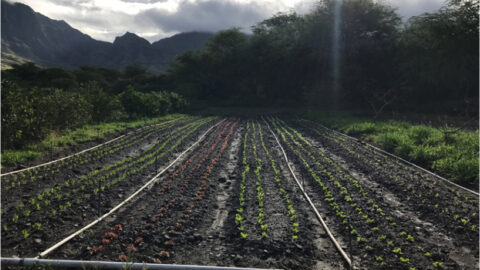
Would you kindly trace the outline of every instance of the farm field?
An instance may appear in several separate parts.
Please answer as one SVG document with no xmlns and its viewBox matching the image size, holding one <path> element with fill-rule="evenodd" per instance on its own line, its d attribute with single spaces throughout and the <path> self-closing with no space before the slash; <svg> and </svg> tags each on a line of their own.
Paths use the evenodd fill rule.
<svg viewBox="0 0 480 270">
<path fill-rule="evenodd" d="M 457 187 L 354 140 L 325 129 L 311 121 L 270 116 L 249 118 L 197 117 L 187 116 L 180 119 L 138 129 L 113 142 L 49 165 L 2 176 L 1 184 L 2 257 L 34 257 L 111 210 L 141 188 L 145 188 L 116 211 L 48 254 L 44 258 L 253 267 L 292 269 L 348 269 L 348 265 L 317 218 L 302 190 L 306 193 L 340 245 L 353 262 L 354 269 L 477 269 L 479 261 L 479 221 L 478 194 Z"/>
</svg>

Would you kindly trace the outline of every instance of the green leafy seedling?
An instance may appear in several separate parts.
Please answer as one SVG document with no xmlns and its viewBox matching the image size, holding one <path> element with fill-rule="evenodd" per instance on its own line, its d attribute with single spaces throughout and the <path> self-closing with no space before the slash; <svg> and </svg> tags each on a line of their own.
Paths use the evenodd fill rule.
<svg viewBox="0 0 480 270">
<path fill-rule="evenodd" d="M 25 229 L 23 231 L 22 229 L 22 234 L 24 239 L 28 238 L 30 236 L 29 232 Z"/>
</svg>

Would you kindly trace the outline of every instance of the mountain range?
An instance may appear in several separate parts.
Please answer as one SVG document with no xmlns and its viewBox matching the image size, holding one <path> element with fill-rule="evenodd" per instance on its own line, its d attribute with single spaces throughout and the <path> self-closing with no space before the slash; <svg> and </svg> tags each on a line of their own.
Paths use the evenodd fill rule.
<svg viewBox="0 0 480 270">
<path fill-rule="evenodd" d="M 53 20 L 35 11 L 27 5 L 19 3 L 12 3 L 1 0 L 1 39 L 2 69 L 12 64 L 30 61 L 44 67 L 52 67 L 75 68 L 82 66 L 92 66 L 109 68 L 121 70 L 130 65 L 138 65 L 146 68 L 154 72 L 165 70 L 169 63 L 179 55 L 188 50 L 200 49 L 212 35 L 211 33 L 195 32 L 181 33 L 152 43 L 132 33 L 128 32 L 122 36 L 116 37 L 113 43 L 96 40 L 74 28 L 62 20 Z"/>
</svg>

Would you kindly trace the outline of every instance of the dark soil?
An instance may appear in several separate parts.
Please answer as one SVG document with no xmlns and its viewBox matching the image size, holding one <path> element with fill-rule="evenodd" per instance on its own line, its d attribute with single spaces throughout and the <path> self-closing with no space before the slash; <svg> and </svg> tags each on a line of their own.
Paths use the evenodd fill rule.
<svg viewBox="0 0 480 270">
<path fill-rule="evenodd" d="M 243 164 L 243 141 L 248 120 L 228 119 L 216 127 L 195 147 L 187 153 L 152 185 L 135 199 L 101 222 L 47 256 L 51 258 L 66 259 L 127 261 L 142 262 L 295 269 L 347 269 L 346 265 L 314 215 L 289 171 L 277 143 L 262 119 L 255 120 L 255 140 L 251 140 L 254 131 L 251 127 L 248 135 L 246 159 L 251 171 L 247 174 L 243 224 L 248 237 L 242 238 L 235 222 L 239 201 L 241 175 L 245 168 Z M 309 122 L 291 120 L 286 123 L 269 121 L 287 154 L 293 168 L 313 202 L 344 249 L 353 255 L 355 269 L 434 269 L 434 264 L 449 269 L 474 269 L 478 264 L 478 198 L 447 185 L 441 181 L 396 161 L 352 140 L 335 135 Z M 176 124 L 172 129 L 155 131 L 154 135 L 129 148 L 104 157 L 92 163 L 79 166 L 74 170 L 60 169 L 51 180 L 37 187 L 29 185 L 21 186 L 18 193 L 2 191 L 2 225 L 7 224 L 9 228 L 2 228 L 2 256 L 33 256 L 94 220 L 99 211 L 105 213 L 132 193 L 175 158 L 212 125 L 203 124 L 176 148 L 158 159 L 158 163 L 147 164 L 153 157 L 111 174 L 115 167 L 95 175 L 92 179 L 103 179 L 100 183 L 106 183 L 125 174 L 126 178 L 87 199 L 80 194 L 91 193 L 97 186 L 95 181 L 82 192 L 78 191 L 67 199 L 51 200 L 52 205 L 31 213 L 28 217 L 21 215 L 17 223 L 11 222 L 20 201 L 30 208 L 36 206 L 30 202 L 32 195 L 39 195 L 39 190 L 63 185 L 65 178 L 77 179 L 99 168 L 104 168 L 127 157 L 146 156 L 165 143 L 163 150 L 168 149 L 188 128 L 171 136 L 167 135 L 190 123 Z M 264 224 L 268 225 L 265 238 L 258 222 L 257 176 L 254 172 L 258 165 L 260 161 L 260 186 L 265 193 L 263 199 Z M 325 199 L 325 192 L 315 179 L 313 173 L 327 186 L 339 208 L 348 216 L 348 227 Z M 292 239 L 292 221 L 280 187 L 285 190 L 292 202 L 299 226 L 298 239 Z M 261 133 L 267 149 L 281 173 L 278 180 L 260 140 Z M 50 214 L 50 209 L 66 204 L 69 200 L 73 205 L 55 216 Z M 26 228 L 30 230 L 37 221 L 42 226 L 24 240 L 21 231 Z M 72 189 L 63 187 L 62 194 Z M 151 145 L 156 145 L 152 150 L 145 150 Z M 302 157 L 308 164 L 308 169 L 302 161 Z M 254 144 L 258 161 L 254 154 Z"/>
<path fill-rule="evenodd" d="M 173 129 L 159 130 L 153 138 L 145 140 L 133 146 L 121 151 L 121 155 L 107 156 L 91 164 L 84 165 L 72 170 L 66 169 L 33 184 L 24 185 L 17 188 L 12 192 L 5 192 L 2 188 L 2 256 L 33 256 L 42 251 L 59 239 L 66 236 L 92 221 L 91 217 L 95 217 L 106 212 L 124 199 L 155 174 L 155 168 L 153 164 L 121 181 L 96 194 L 92 191 L 99 186 L 95 184 L 86 186 L 84 190 L 80 188 L 82 183 L 101 179 L 100 174 L 75 185 L 66 186 L 65 179 L 76 180 L 97 169 L 101 169 L 126 157 L 142 156 L 142 150 L 154 144 L 154 140 L 165 141 L 168 133 L 185 125 L 181 124 Z M 169 152 L 158 160 L 158 164 L 166 164 L 176 157 L 176 153 L 183 151 L 182 146 L 186 148 L 186 146 L 193 143 L 199 135 L 207 129 L 209 125 L 203 125 L 186 139 L 181 146 Z M 43 191 L 57 188 L 62 187 L 57 193 L 63 196 L 57 199 L 53 194 L 49 196 L 45 195 L 41 202 L 37 197 Z M 109 169 L 101 175 L 109 178 L 97 182 L 104 186 L 109 180 L 121 176 L 126 171 L 122 170 L 109 176 Z M 23 230 L 27 231 L 30 235 L 24 240 Z M 163 148 L 166 149 L 173 144 L 173 139 Z M 31 212 L 27 217 L 24 212 L 27 208 Z M 36 222 L 40 225 L 40 229 L 34 228 Z M 52 216 L 52 209 L 56 209 L 56 214 Z M 86 194 L 90 194 L 90 199 L 84 198 Z M 19 221 L 13 222 L 16 214 Z M 31 203 L 31 198 L 35 198 L 35 204 Z M 64 206 L 65 210 L 61 211 L 59 206 Z M 24 205 L 20 210 L 17 205 Z M 146 162 L 136 164 L 140 166 Z M 38 202 L 40 209 L 36 209 Z M 48 205 L 45 204 L 48 199 Z"/>
</svg>

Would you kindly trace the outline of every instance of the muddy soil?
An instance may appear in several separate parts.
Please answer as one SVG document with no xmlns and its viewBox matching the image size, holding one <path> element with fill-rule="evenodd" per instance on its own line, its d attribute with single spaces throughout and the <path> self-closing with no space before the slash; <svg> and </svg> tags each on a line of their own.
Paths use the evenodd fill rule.
<svg viewBox="0 0 480 270">
<path fill-rule="evenodd" d="M 217 126 L 195 147 L 188 152 L 144 192 L 117 212 L 48 255 L 49 258 L 66 259 L 126 261 L 156 263 L 209 265 L 293 269 L 349 269 L 316 218 L 289 170 L 278 145 L 263 119 L 244 119 L 228 118 Z M 374 151 L 359 143 L 329 132 L 309 122 L 268 118 L 269 123 L 287 153 L 292 168 L 320 213 L 345 251 L 352 255 L 355 269 L 475 269 L 478 264 L 478 198 L 446 185 L 441 181 Z M 127 165 L 150 152 L 152 157 L 115 171 L 116 166 L 91 178 L 94 185 L 87 186 L 85 193 L 94 194 L 96 179 L 104 179 L 100 183 L 109 183 L 126 175 L 126 179 L 108 187 L 99 195 L 86 198 L 75 193 L 67 200 L 51 201 L 54 206 L 65 206 L 67 201 L 74 203 L 57 216 L 51 216 L 50 209 L 33 211 L 28 219 L 24 217 L 12 225 L 13 214 L 7 212 L 2 214 L 2 221 L 8 220 L 8 230 L 2 229 L 2 256 L 33 256 L 92 220 L 101 212 L 106 212 L 132 193 L 175 158 L 211 126 L 212 122 L 201 124 L 180 145 L 174 146 L 178 138 L 194 128 L 182 128 L 191 122 L 176 126 L 167 133 L 178 131 L 171 136 L 161 133 L 137 146 L 104 159 L 91 166 L 79 166 L 78 179 L 96 169 L 105 167 L 130 156 Z M 5 204 L 9 211 L 20 211 L 16 199 L 31 207 L 36 206 L 29 201 L 35 193 L 25 188 L 25 194 L 19 198 L 2 192 L 2 210 Z M 42 222 L 42 228 L 23 239 L 22 229 L 34 227 L 35 222 Z M 250 169 L 245 175 L 245 204 L 240 204 L 242 175 L 246 170 L 246 164 Z M 243 220 L 243 237 L 236 221 L 241 207 Z M 175 149 L 165 154 L 160 154 L 170 147 Z M 58 175 L 72 173 L 59 170 Z M 61 184 L 53 181 L 51 187 Z M 157 162 L 147 163 L 159 157 Z M 298 233 L 292 230 L 298 225 Z M 157 145 L 148 151 L 150 145 Z M 261 211 L 264 217 L 259 221 Z"/>
<path fill-rule="evenodd" d="M 205 124 L 201 125 L 173 150 L 175 140 L 169 138 L 169 132 L 174 134 L 175 130 L 182 128 L 185 123 L 168 130 L 162 130 L 153 137 L 123 151 L 121 155 L 107 156 L 92 164 L 82 166 L 77 169 L 60 171 L 54 175 L 44 187 L 40 182 L 37 186 L 29 185 L 21 186 L 14 192 L 5 192 L 2 188 L 2 256 L 34 256 L 52 244 L 92 221 L 96 217 L 106 212 L 123 200 L 154 175 L 162 166 L 166 166 L 182 151 L 195 141 L 209 126 Z M 156 144 L 158 142 L 163 142 L 162 157 L 157 159 L 153 164 L 148 164 L 146 160 L 136 163 L 135 168 L 139 171 L 134 171 L 125 165 L 134 160 L 143 157 L 148 147 Z M 100 170 L 110 166 L 114 167 L 100 174 L 85 179 L 85 176 L 96 170 Z M 126 157 L 133 158 L 122 164 L 125 168 L 112 165 Z M 76 180 L 75 184 L 67 184 L 65 180 Z M 168 147 L 173 148 L 167 152 Z M 115 172 L 113 168 L 118 168 Z"/>
</svg>

